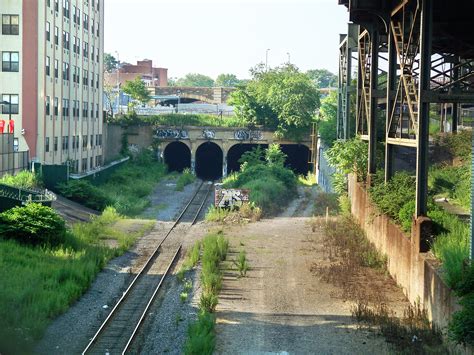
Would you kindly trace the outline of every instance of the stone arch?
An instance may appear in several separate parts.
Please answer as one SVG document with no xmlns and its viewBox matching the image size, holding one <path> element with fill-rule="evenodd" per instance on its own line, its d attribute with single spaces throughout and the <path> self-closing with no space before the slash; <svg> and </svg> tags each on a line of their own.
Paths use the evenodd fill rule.
<svg viewBox="0 0 474 355">
<path fill-rule="evenodd" d="M 285 166 L 292 169 L 296 174 L 301 174 L 306 175 L 310 170 L 311 151 L 307 145 L 303 144 L 281 144 L 281 151 L 287 155 Z"/>
<path fill-rule="evenodd" d="M 217 144 L 214 142 L 208 141 L 199 145 L 196 150 L 195 155 L 195 165 L 196 175 L 200 178 L 206 180 L 216 180 L 221 178 L 223 174 L 223 168 L 224 156 L 223 149 Z"/>
<path fill-rule="evenodd" d="M 165 164 L 168 166 L 169 171 L 176 171 L 181 172 L 187 168 L 191 168 L 191 150 L 189 146 L 185 143 L 181 141 L 174 141 L 166 144 L 163 151 L 163 156 Z"/>
</svg>

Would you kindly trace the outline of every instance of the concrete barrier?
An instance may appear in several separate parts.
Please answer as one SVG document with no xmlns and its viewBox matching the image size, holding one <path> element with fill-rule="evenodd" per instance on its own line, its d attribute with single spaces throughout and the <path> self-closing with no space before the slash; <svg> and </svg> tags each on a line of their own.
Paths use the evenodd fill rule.
<svg viewBox="0 0 474 355">
<path fill-rule="evenodd" d="M 420 234 L 415 225 L 414 231 L 412 236 L 404 234 L 398 225 L 392 222 L 388 216 L 380 214 L 372 202 L 364 186 L 356 180 L 352 174 L 349 178 L 349 192 L 352 214 L 365 231 L 369 240 L 375 245 L 378 251 L 387 256 L 388 262 L 388 271 L 402 289 L 412 304 L 418 301 L 427 311 L 429 319 L 440 328 L 445 328 L 454 312 L 460 308 L 454 294 L 442 279 L 439 270 L 439 263 L 430 252 L 424 253 L 420 251 Z"/>
</svg>

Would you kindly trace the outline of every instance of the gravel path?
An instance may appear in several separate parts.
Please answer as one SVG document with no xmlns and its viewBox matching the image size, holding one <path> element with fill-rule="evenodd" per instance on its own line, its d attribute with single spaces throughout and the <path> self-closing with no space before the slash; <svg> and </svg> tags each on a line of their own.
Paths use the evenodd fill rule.
<svg viewBox="0 0 474 355">
<path fill-rule="evenodd" d="M 218 307 L 216 354 L 267 354 L 271 353 L 312 354 L 347 354 L 388 353 L 387 345 L 382 337 L 356 329 L 356 325 L 351 316 L 350 303 L 333 296 L 338 292 L 334 286 L 324 283 L 310 271 L 311 264 L 325 258 L 322 243 L 322 232 L 312 233 L 308 218 L 287 218 L 281 217 L 243 226 L 229 227 L 226 232 L 233 247 L 234 259 L 241 248 L 246 250 L 251 269 L 245 278 L 238 278 L 236 270 L 230 270 L 226 273 Z"/>
<path fill-rule="evenodd" d="M 43 354 L 78 354 L 82 351 L 128 285 L 132 279 L 133 273 L 140 269 L 156 245 L 162 238 L 163 234 L 170 226 L 172 222 L 165 222 L 174 219 L 186 201 L 191 197 L 199 183 L 198 181 L 185 187 L 184 191 L 180 192 L 175 191 L 175 186 L 172 181 L 161 181 L 152 196 L 152 206 L 145 212 L 143 217 L 147 215 L 154 217 L 158 220 L 154 228 L 148 235 L 141 238 L 131 250 L 123 255 L 110 261 L 108 265 L 99 274 L 87 292 L 65 313 L 54 320 L 47 329 L 42 340 L 37 345 L 34 353 Z"/>
</svg>

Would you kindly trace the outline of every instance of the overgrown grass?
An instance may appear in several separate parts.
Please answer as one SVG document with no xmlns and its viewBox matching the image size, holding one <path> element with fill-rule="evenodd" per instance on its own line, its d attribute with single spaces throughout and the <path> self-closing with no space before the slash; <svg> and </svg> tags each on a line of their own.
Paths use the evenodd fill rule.
<svg viewBox="0 0 474 355">
<path fill-rule="evenodd" d="M 247 125 L 245 121 L 235 116 L 224 116 L 221 118 L 217 116 L 202 114 L 167 114 L 151 116 L 138 116 L 132 112 L 131 114 L 115 117 L 110 122 L 123 125 L 130 125 L 145 124 L 167 126 L 187 126 L 210 127 L 246 127 Z"/>
<path fill-rule="evenodd" d="M 160 179 L 166 174 L 166 168 L 164 164 L 159 163 L 155 160 L 150 152 L 144 151 L 132 160 L 127 162 L 121 167 L 108 179 L 106 183 L 96 186 L 87 181 L 71 181 L 66 184 L 61 184 L 59 187 L 60 192 L 66 197 L 76 201 L 96 210 L 102 210 L 107 206 L 112 206 L 121 214 L 129 216 L 136 216 L 148 207 L 150 203 L 148 198 Z"/>
<path fill-rule="evenodd" d="M 247 272 L 250 268 L 249 263 L 248 263 L 245 250 L 241 250 L 237 258 L 234 262 L 238 270 L 241 277 L 245 277 Z"/>
<path fill-rule="evenodd" d="M 469 210 L 471 205 L 471 176 L 470 167 L 467 163 L 460 166 L 442 166 L 438 165 L 430 168 L 428 184 L 430 189 L 430 193 L 438 197 L 442 196 L 450 199 L 451 203 L 457 204 L 461 206 L 466 210 Z"/>
<path fill-rule="evenodd" d="M 207 235 L 202 242 L 202 253 L 201 262 L 202 266 L 201 275 L 202 292 L 199 305 L 200 310 L 198 319 L 195 323 L 191 324 L 188 330 L 188 338 L 185 345 L 185 354 L 212 354 L 215 346 L 215 317 L 213 314 L 218 301 L 218 294 L 222 285 L 222 274 L 219 267 L 221 262 L 225 260 L 229 246 L 228 241 L 221 233 Z"/>
<path fill-rule="evenodd" d="M 194 182 L 196 179 L 195 175 L 192 174 L 189 168 L 185 168 L 182 174 L 180 174 L 177 180 L 176 187 L 176 191 L 183 191 L 184 187 Z"/>
<path fill-rule="evenodd" d="M 112 257 L 121 254 L 126 246 L 144 232 L 143 228 L 135 233 L 118 233 L 112 226 L 123 218 L 111 209 L 107 209 L 102 216 L 96 217 L 91 224 L 79 223 L 67 234 L 66 241 L 63 245 L 53 248 L 25 246 L 13 241 L 0 240 L 0 282 L 2 291 L 0 293 L 0 353 L 30 353 L 36 341 L 40 339 L 46 327 L 53 318 L 62 313 L 87 290 L 96 275 Z M 103 239 L 119 239 L 119 247 L 115 248 L 107 247 Z"/>
<path fill-rule="evenodd" d="M 211 205 L 206 213 L 205 220 L 209 222 L 213 222 L 234 224 L 243 223 L 254 222 L 260 220 L 263 211 L 252 202 L 248 203 L 244 203 L 240 208 L 221 208 Z"/>
<path fill-rule="evenodd" d="M 326 193 L 321 191 L 317 193 L 314 203 L 313 214 L 316 216 L 325 216 L 327 211 L 329 215 L 338 215 L 340 211 L 340 206 L 339 195 L 334 193 Z"/>
<path fill-rule="evenodd" d="M 185 279 L 185 273 L 189 271 L 196 266 L 199 260 L 201 247 L 201 243 L 200 241 L 196 241 L 192 248 L 188 250 L 184 261 L 177 273 L 177 277 L 182 283 Z"/>
<path fill-rule="evenodd" d="M 0 178 L 0 184 L 3 184 L 15 187 L 27 189 L 38 188 L 42 186 L 42 181 L 38 174 L 28 171 L 21 171 L 15 175 L 7 174 Z"/>
<path fill-rule="evenodd" d="M 299 175 L 298 178 L 298 183 L 303 186 L 312 186 L 316 185 L 316 176 L 310 172 L 305 176 L 303 175 Z"/>
</svg>

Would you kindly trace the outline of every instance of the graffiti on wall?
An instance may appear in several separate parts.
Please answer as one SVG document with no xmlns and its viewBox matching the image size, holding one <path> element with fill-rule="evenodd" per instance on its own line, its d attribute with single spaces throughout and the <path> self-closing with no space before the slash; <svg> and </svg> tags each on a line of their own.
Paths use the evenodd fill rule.
<svg viewBox="0 0 474 355">
<path fill-rule="evenodd" d="M 203 129 L 202 134 L 203 138 L 206 139 L 214 139 L 216 135 L 215 131 L 208 129 Z"/>
<path fill-rule="evenodd" d="M 158 128 L 156 137 L 162 139 L 189 139 L 189 136 L 187 131 L 186 130 L 178 129 L 159 129 Z"/>
<path fill-rule="evenodd" d="M 263 135 L 261 131 L 243 130 L 238 130 L 234 132 L 234 138 L 238 140 L 259 140 L 263 139 Z"/>
<path fill-rule="evenodd" d="M 218 207 L 223 208 L 240 207 L 244 203 L 249 201 L 249 190 L 239 189 L 224 189 L 217 185 L 215 191 L 215 206 Z"/>
</svg>

